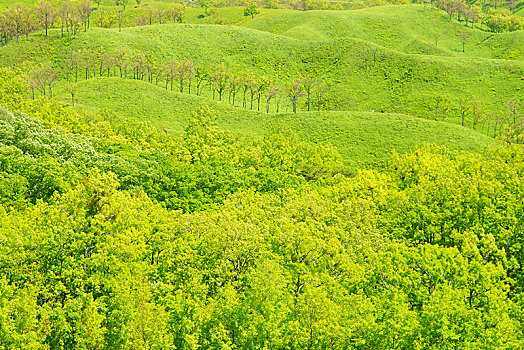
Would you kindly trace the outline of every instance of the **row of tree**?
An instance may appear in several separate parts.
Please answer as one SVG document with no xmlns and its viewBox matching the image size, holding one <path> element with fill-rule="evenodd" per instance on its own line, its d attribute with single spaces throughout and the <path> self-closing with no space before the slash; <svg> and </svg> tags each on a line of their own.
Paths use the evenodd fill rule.
<svg viewBox="0 0 524 350">
<path fill-rule="evenodd" d="M 141 80 L 158 85 L 162 84 L 167 89 L 199 95 L 207 88 L 212 98 L 221 101 L 226 95 L 230 104 L 234 105 L 238 102 L 237 95 L 242 97 L 242 107 L 260 111 L 262 107 L 269 113 L 271 103 L 275 105 L 275 112 L 279 112 L 283 99 L 287 98 L 291 103 L 295 114 L 303 97 L 305 108 L 309 111 L 313 109 L 319 110 L 326 105 L 327 99 L 328 86 L 312 75 L 297 78 L 285 84 L 274 83 L 268 76 L 258 76 L 249 70 L 237 71 L 232 71 L 223 63 L 207 69 L 196 64 L 193 60 L 171 61 L 161 64 L 156 63 L 152 55 L 146 52 L 139 51 L 132 53 L 123 48 L 117 48 L 113 54 L 109 54 L 102 50 L 94 50 L 84 49 L 77 51 L 72 51 L 60 68 L 56 69 L 49 63 L 39 65 L 33 68 L 27 76 L 28 83 L 34 99 L 36 89 L 42 94 L 52 96 L 52 88 L 61 76 L 68 81 L 77 83 L 79 78 L 109 77 L 113 76 Z M 71 94 L 73 104 L 76 90 L 73 84 L 68 84 L 67 89 Z"/>
<path fill-rule="evenodd" d="M 33 31 L 41 29 L 48 36 L 48 30 L 56 25 L 60 26 L 63 35 L 65 30 L 69 34 L 76 35 L 78 29 L 83 27 L 85 31 L 89 27 L 91 14 L 93 11 L 90 0 L 81 0 L 77 2 L 73 2 L 65 0 L 59 3 L 55 3 L 44 0 L 41 0 L 32 7 L 28 7 L 22 3 L 18 3 L 11 7 L 0 12 L 0 32 L 4 46 L 8 43 L 10 39 L 17 39 L 23 35 L 27 35 Z"/>
<path fill-rule="evenodd" d="M 514 31 L 524 29 L 524 18 L 520 16 L 514 15 L 507 9 L 503 9 L 489 8 L 487 12 L 484 12 L 481 6 L 476 4 L 469 4 L 463 0 L 439 0 L 438 5 L 448 14 L 450 19 L 455 17 L 459 22 L 464 21 L 465 25 L 471 24 L 472 28 L 475 23 L 484 24 L 489 27 L 492 32 Z"/>
<path fill-rule="evenodd" d="M 10 40 L 18 40 L 19 36 L 28 35 L 33 31 L 42 30 L 47 37 L 49 28 L 61 28 L 61 35 L 68 35 L 75 36 L 78 30 L 82 28 L 86 31 L 92 23 L 92 14 L 96 9 L 98 21 L 94 24 L 104 28 L 109 28 L 116 24 L 121 28 L 124 20 L 124 10 L 107 9 L 99 6 L 93 9 L 91 0 L 82 0 L 76 1 L 64 0 L 55 3 L 45 0 L 41 0 L 33 6 L 29 7 L 21 3 L 17 3 L 11 7 L 0 11 L 0 37 L 3 45 L 7 45 Z M 180 3 L 174 3 L 168 6 L 160 5 L 147 5 L 145 15 L 139 18 L 137 24 L 152 24 L 155 18 L 161 25 L 165 21 L 171 20 L 176 23 L 182 22 L 185 11 L 185 5 Z"/>
<path fill-rule="evenodd" d="M 70 82 L 64 86 L 70 94 L 74 105 L 79 77 L 86 79 L 97 77 L 109 77 L 114 76 L 146 81 L 150 83 L 163 86 L 167 89 L 200 96 L 205 91 L 214 99 L 221 101 L 227 96 L 227 101 L 233 105 L 237 105 L 240 97 L 242 107 L 259 110 L 264 109 L 268 114 L 273 103 L 275 113 L 280 112 L 283 101 L 289 101 L 295 114 L 301 105 L 307 110 L 320 110 L 327 105 L 329 89 L 328 85 L 312 75 L 301 76 L 284 84 L 276 83 L 266 76 L 257 76 L 250 70 L 232 71 L 223 63 L 210 68 L 199 66 L 192 59 L 178 61 L 172 60 L 162 64 L 156 63 L 151 54 L 142 51 L 130 52 L 123 48 L 117 48 L 113 54 L 107 54 L 104 49 L 94 50 L 84 49 L 72 52 L 57 70 L 49 63 L 39 65 L 30 70 L 26 78 L 34 100 L 35 90 L 52 98 L 54 87 L 60 77 Z M 474 96 L 459 99 L 457 112 L 460 118 L 462 126 L 467 126 L 510 143 L 522 143 L 524 119 L 521 113 L 520 101 L 515 97 L 508 100 L 503 110 L 496 113 L 487 113 L 481 99 Z M 434 115 L 435 119 L 446 119 L 449 115 L 449 101 L 438 94 L 433 101 Z"/>
</svg>

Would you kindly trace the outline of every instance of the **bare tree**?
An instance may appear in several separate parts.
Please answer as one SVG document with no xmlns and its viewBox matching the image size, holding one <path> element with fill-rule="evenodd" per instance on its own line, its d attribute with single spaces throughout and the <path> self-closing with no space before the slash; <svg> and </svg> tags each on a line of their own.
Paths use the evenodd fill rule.
<svg viewBox="0 0 524 350">
<path fill-rule="evenodd" d="M 124 75 L 124 70 L 125 72 L 127 77 L 127 51 L 126 49 L 122 47 L 117 47 L 114 56 L 114 63 L 119 69 L 121 79 Z"/>
<path fill-rule="evenodd" d="M 186 77 L 188 84 L 188 93 L 191 94 L 191 92 L 192 82 L 195 75 L 195 65 L 193 61 L 191 60 L 186 60 L 184 64 L 185 65 L 185 69 Z"/>
<path fill-rule="evenodd" d="M 215 97 L 215 91 L 218 92 L 220 101 L 222 100 L 222 96 L 227 86 L 229 74 L 230 74 L 225 65 L 226 64 L 222 62 L 222 63 L 215 67 L 212 72 L 210 76 L 213 94 L 213 100 Z"/>
<path fill-rule="evenodd" d="M 505 106 L 507 110 L 508 114 L 508 115 L 514 124 L 517 122 L 518 111 L 520 107 L 518 98 L 511 98 L 506 102 Z"/>
<path fill-rule="evenodd" d="M 467 31 L 463 30 L 462 30 L 460 34 L 460 38 L 462 45 L 462 52 L 465 52 L 465 46 L 468 40 L 470 35 Z"/>
<path fill-rule="evenodd" d="M 475 96 L 473 96 L 473 97 L 470 101 L 470 107 L 472 118 L 473 129 L 476 130 L 478 124 L 483 116 L 484 112 L 484 108 L 481 101 Z"/>
<path fill-rule="evenodd" d="M 28 7 L 21 3 L 17 3 L 11 10 L 14 16 L 13 17 L 16 22 L 16 32 L 17 40 L 19 35 L 25 35 L 27 39 L 29 34 L 34 28 L 34 24 L 32 16 L 31 11 Z"/>
<path fill-rule="evenodd" d="M 59 73 L 49 64 L 45 66 L 45 72 L 44 70 L 45 77 L 49 92 L 49 96 L 51 97 L 53 96 L 52 89 L 56 84 L 58 81 Z"/>
<path fill-rule="evenodd" d="M 461 126 L 463 126 L 465 125 L 465 121 L 467 114 L 469 111 L 471 104 L 470 100 L 467 98 L 461 98 L 459 101 L 460 110 L 461 122 Z"/>
<path fill-rule="evenodd" d="M 72 71 L 74 71 L 75 75 L 75 82 L 77 81 L 78 75 L 78 53 L 72 49 L 70 53 L 67 57 L 65 61 L 63 66 L 65 71 L 66 79 L 69 81 Z"/>
<path fill-rule="evenodd" d="M 322 107 L 325 103 L 325 96 L 328 91 L 328 86 L 326 83 L 322 82 L 316 86 L 315 92 L 316 96 L 317 110 L 320 111 Z"/>
<path fill-rule="evenodd" d="M 288 84 L 287 89 L 286 88 L 287 95 L 292 103 L 293 107 L 293 112 L 297 114 L 297 105 L 300 97 L 305 95 L 304 91 L 303 86 L 302 80 L 297 78 Z"/>
<path fill-rule="evenodd" d="M 280 92 L 280 87 L 277 85 L 270 85 L 266 91 L 265 90 L 266 109 L 266 113 L 269 113 L 271 99 L 272 101 Z"/>
<path fill-rule="evenodd" d="M 246 95 L 249 90 L 251 85 L 254 78 L 253 74 L 250 72 L 241 72 L 239 76 L 241 83 L 243 95 L 243 100 L 242 107 L 246 109 Z"/>
<path fill-rule="evenodd" d="M 121 32 L 122 26 L 123 21 L 124 13 L 122 10 L 118 10 L 116 14 L 118 23 L 119 31 L 120 32 Z"/>
<path fill-rule="evenodd" d="M 40 90 L 45 97 L 46 91 L 49 90 L 49 96 L 52 97 L 52 89 L 56 83 L 58 78 L 58 72 L 52 67 L 51 63 L 46 63 L 36 67 L 32 69 L 28 77 L 28 82 L 33 94 L 33 100 L 34 98 L 34 89 Z"/>
<path fill-rule="evenodd" d="M 95 66 L 96 54 L 93 52 L 87 49 L 83 49 L 80 53 L 80 60 L 85 70 L 85 78 L 86 80 L 90 78 L 90 69 Z"/>
<path fill-rule="evenodd" d="M 307 100 L 306 99 L 307 110 L 310 111 L 311 99 L 312 93 L 314 88 L 318 82 L 317 81 L 313 76 L 309 75 L 309 76 L 302 78 L 302 84 Z"/>
<path fill-rule="evenodd" d="M 45 35 L 48 36 L 48 30 L 49 26 L 53 23 L 57 11 L 51 3 L 45 0 L 40 0 L 34 7 L 34 11 L 35 15 L 45 31 Z"/>
<path fill-rule="evenodd" d="M 87 30 L 89 26 L 91 13 L 93 12 L 93 8 L 91 6 L 91 2 L 88 0 L 81 0 L 77 5 L 77 11 L 78 11 L 82 26 L 84 27 L 84 31 L 88 31 Z"/>
<path fill-rule="evenodd" d="M 233 105 L 235 105 L 235 98 L 240 88 L 241 81 L 239 76 L 235 73 L 232 73 L 229 75 L 228 86 L 227 88 L 229 92 L 229 103 Z"/>
</svg>

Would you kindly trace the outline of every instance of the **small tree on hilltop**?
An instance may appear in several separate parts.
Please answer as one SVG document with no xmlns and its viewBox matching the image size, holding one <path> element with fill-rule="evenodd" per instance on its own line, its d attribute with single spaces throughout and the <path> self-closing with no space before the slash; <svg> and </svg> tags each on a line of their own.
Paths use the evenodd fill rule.
<svg viewBox="0 0 524 350">
<path fill-rule="evenodd" d="M 249 16 L 253 19 L 260 11 L 259 10 L 255 4 L 252 4 L 247 6 L 244 12 L 244 16 Z"/>
</svg>

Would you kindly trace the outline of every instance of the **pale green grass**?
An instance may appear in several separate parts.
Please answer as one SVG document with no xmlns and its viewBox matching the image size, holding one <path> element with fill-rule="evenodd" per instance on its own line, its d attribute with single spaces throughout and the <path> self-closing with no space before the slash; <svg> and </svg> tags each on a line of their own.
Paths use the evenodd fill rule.
<svg viewBox="0 0 524 350">
<path fill-rule="evenodd" d="M 477 152 L 487 147 L 496 145 L 496 141 L 475 131 L 447 123 L 426 120 L 400 114 L 353 112 L 310 112 L 275 114 L 266 114 L 230 106 L 224 102 L 219 102 L 196 96 L 168 91 L 161 87 L 141 81 L 112 78 L 99 78 L 81 82 L 79 87 L 77 108 L 84 109 L 94 112 L 101 108 L 109 108 L 122 117 L 129 117 L 149 121 L 158 128 L 174 135 L 181 135 L 193 111 L 203 104 L 208 105 L 217 112 L 217 123 L 222 128 L 244 133 L 252 133 L 263 135 L 269 132 L 292 128 L 303 140 L 324 144 L 329 143 L 337 147 L 346 163 L 356 167 L 381 167 L 388 158 L 392 150 L 406 152 L 425 142 L 446 146 L 453 149 Z M 63 91 L 58 91 L 58 97 L 66 102 L 69 96 Z"/>
<path fill-rule="evenodd" d="M 41 33 L 30 36 L 29 40 L 23 39 L 0 49 L 0 61 L 9 66 L 19 65 L 25 61 L 42 61 L 51 59 L 60 65 L 72 50 L 88 48 L 112 53 L 118 47 L 126 47 L 130 52 L 138 50 L 149 52 L 158 64 L 171 60 L 192 59 L 199 65 L 210 68 L 222 62 L 233 71 L 249 69 L 259 76 L 264 75 L 271 77 L 277 83 L 285 83 L 301 75 L 312 74 L 326 81 L 330 86 L 327 109 L 336 110 L 394 112 L 458 122 L 460 98 L 475 96 L 481 99 L 486 108 L 486 113 L 505 113 L 503 106 L 508 99 L 522 95 L 524 71 L 524 61 L 405 54 L 358 39 L 334 39 L 327 41 L 305 41 L 251 29 L 228 26 L 186 24 L 180 25 L 169 24 L 129 28 L 121 30 L 93 28 L 85 33 L 81 31 L 75 39 L 60 38 L 59 31 L 54 30 L 49 38 L 43 38 Z M 442 98 L 447 109 L 446 115 L 435 115 L 436 98 Z"/>
</svg>

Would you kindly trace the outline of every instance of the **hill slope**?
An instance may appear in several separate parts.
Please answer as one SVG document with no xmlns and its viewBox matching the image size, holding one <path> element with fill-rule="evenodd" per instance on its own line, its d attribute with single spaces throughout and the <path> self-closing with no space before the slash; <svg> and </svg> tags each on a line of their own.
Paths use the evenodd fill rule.
<svg viewBox="0 0 524 350">
<path fill-rule="evenodd" d="M 451 149 L 478 152 L 489 146 L 497 145 L 494 140 L 477 132 L 447 123 L 427 120 L 399 114 L 351 112 L 311 112 L 276 114 L 267 114 L 246 110 L 196 96 L 168 91 L 160 87 L 145 82 L 115 78 L 100 78 L 82 82 L 79 86 L 78 99 L 81 107 L 93 111 L 99 108 L 109 108 L 122 117 L 130 117 L 149 121 L 155 126 L 175 135 L 182 133 L 193 110 L 203 104 L 210 105 L 217 113 L 217 123 L 222 128 L 247 133 L 265 134 L 271 131 L 282 129 L 291 129 L 303 139 L 321 144 L 330 143 L 336 146 L 346 162 L 357 167 L 381 166 L 388 158 L 391 151 L 408 152 L 424 142 L 447 146 Z M 60 97 L 67 101 L 66 95 Z"/>
<path fill-rule="evenodd" d="M 251 28 L 284 35 L 294 38 L 306 40 L 327 40 L 337 38 L 356 38 L 368 41 L 406 53 L 438 55 L 512 59 L 524 59 L 524 31 L 509 33 L 495 34 L 471 28 L 450 20 L 443 11 L 419 5 L 397 5 L 395 6 L 382 6 L 346 11 L 309 11 L 305 12 L 289 11 L 283 11 L 261 16 L 243 24 Z M 468 32 L 468 37 L 464 52 L 462 52 L 461 31 Z"/>
<path fill-rule="evenodd" d="M 518 61 L 411 55 L 392 50 L 358 39 L 335 39 L 327 41 L 305 41 L 245 28 L 210 25 L 177 25 L 167 24 L 123 29 L 122 31 L 94 28 L 72 39 L 60 38 L 58 31 L 49 39 L 37 34 L 19 43 L 0 48 L 0 62 L 9 65 L 18 65 L 25 60 L 34 61 L 54 60 L 58 66 L 63 63 L 72 50 L 90 49 L 113 54 L 118 47 L 125 47 L 130 52 L 141 50 L 148 53 L 156 64 L 162 65 L 170 60 L 192 59 L 199 65 L 210 68 L 222 62 L 232 71 L 249 69 L 259 76 L 264 75 L 271 77 L 276 82 L 285 83 L 301 75 L 312 74 L 325 81 L 330 87 L 327 97 L 327 109 L 339 110 L 396 112 L 426 117 L 458 121 L 459 99 L 476 95 L 483 103 L 487 113 L 501 113 L 501 108 L 507 100 L 521 93 L 524 62 Z M 446 107 L 436 111 L 436 104 Z"/>
</svg>

